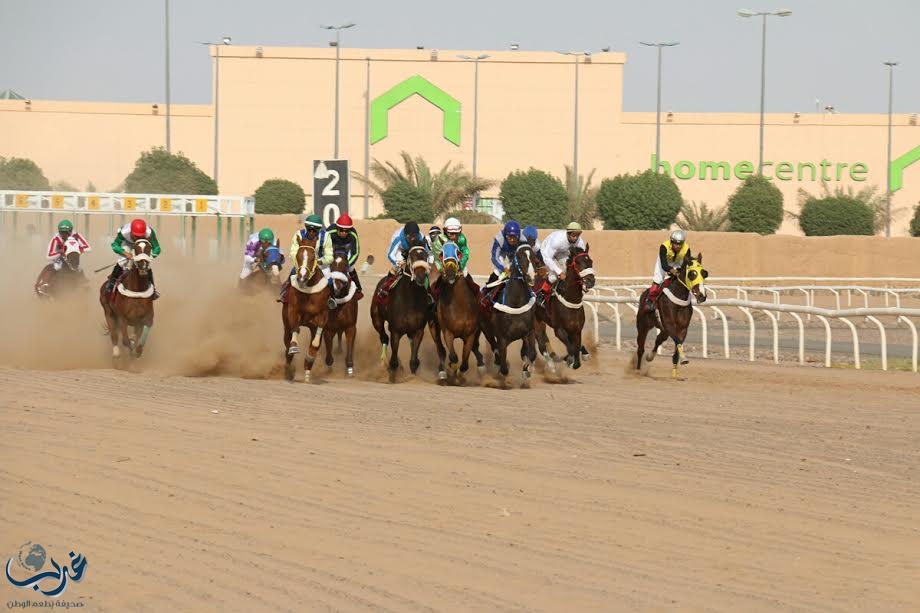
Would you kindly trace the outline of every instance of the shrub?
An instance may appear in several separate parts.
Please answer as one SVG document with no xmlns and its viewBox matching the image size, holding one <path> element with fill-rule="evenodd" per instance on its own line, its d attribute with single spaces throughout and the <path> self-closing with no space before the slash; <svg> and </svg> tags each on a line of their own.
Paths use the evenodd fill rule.
<svg viewBox="0 0 920 613">
<path fill-rule="evenodd" d="M 448 212 L 444 216 L 445 218 L 456 217 L 463 225 L 490 224 L 500 223 L 495 217 L 487 213 L 475 210 L 463 209 Z"/>
<path fill-rule="evenodd" d="M 626 174 L 603 180 L 596 198 L 598 211 L 603 220 L 605 229 L 626 230 L 654 230 L 667 229 L 674 221 L 683 203 L 683 199 L 677 186 L 673 179 L 667 175 L 648 170 L 640 174 L 634 175 Z"/>
<path fill-rule="evenodd" d="M 213 179 L 203 172 L 190 160 L 181 153 L 175 154 L 168 153 L 164 148 L 157 147 L 146 152 L 142 152 L 132 172 L 124 180 L 125 192 L 130 193 L 196 194 L 211 195 L 218 193 L 217 186 Z"/>
<path fill-rule="evenodd" d="M 278 178 L 266 180 L 254 193 L 256 214 L 300 214 L 304 211 L 306 200 L 305 192 L 298 183 Z"/>
<path fill-rule="evenodd" d="M 799 216 L 799 224 L 806 236 L 863 235 L 873 235 L 875 231 L 875 216 L 871 207 L 864 202 L 849 197 L 830 197 L 819 199 L 810 199 L 804 205 Z"/>
<path fill-rule="evenodd" d="M 891 210 L 889 215 L 887 200 L 884 193 L 880 193 L 877 186 L 872 185 L 856 188 L 852 185 L 844 187 L 836 185 L 832 191 L 827 182 L 822 180 L 820 194 L 812 194 L 801 187 L 797 192 L 797 203 L 800 210 L 804 208 L 805 204 L 811 200 L 817 200 L 831 198 L 844 198 L 861 202 L 870 208 L 873 212 L 875 222 L 874 233 L 884 232 L 890 219 L 904 211 L 904 207 L 897 207 Z M 798 219 L 799 215 L 787 210 L 784 214 L 793 219 Z"/>
<path fill-rule="evenodd" d="M 0 156 L 0 189 L 12 189 L 38 191 L 50 191 L 50 184 L 40 167 L 32 159 L 14 158 L 6 159 Z"/>
<path fill-rule="evenodd" d="M 759 175 L 755 175 L 747 178 L 729 198 L 728 205 L 729 229 L 734 232 L 752 232 L 762 234 L 774 234 L 779 227 L 783 218 L 783 197 L 781 191 L 767 179 Z"/>
<path fill-rule="evenodd" d="M 384 191 L 382 195 L 386 216 L 402 223 L 413 221 L 420 223 L 433 223 L 434 217 L 430 192 L 421 190 L 407 182 L 401 181 L 395 183 Z"/>
<path fill-rule="evenodd" d="M 704 201 L 698 205 L 693 201 L 683 204 L 678 217 L 677 225 L 684 230 L 701 231 L 726 231 L 728 224 L 728 212 L 725 207 L 718 209 L 710 209 Z"/>
<path fill-rule="evenodd" d="M 920 203 L 915 208 L 913 217 L 911 221 L 909 230 L 911 236 L 916 237 L 920 237 Z"/>
<path fill-rule="evenodd" d="M 565 188 L 559 180 L 543 171 L 531 168 L 527 171 L 514 171 L 501 182 L 500 197 L 505 213 L 505 218 L 516 220 L 523 225 L 534 225 L 541 228 L 558 228 L 564 225 L 568 207 L 568 196 Z"/>
</svg>

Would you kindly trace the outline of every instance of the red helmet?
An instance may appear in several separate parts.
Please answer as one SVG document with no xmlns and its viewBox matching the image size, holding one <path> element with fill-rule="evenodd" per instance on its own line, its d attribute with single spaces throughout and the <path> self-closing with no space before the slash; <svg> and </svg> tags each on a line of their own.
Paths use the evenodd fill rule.
<svg viewBox="0 0 920 613">
<path fill-rule="evenodd" d="M 147 226 L 146 222 L 142 219 L 136 219 L 131 222 L 130 233 L 133 238 L 146 238 L 147 234 Z"/>
<path fill-rule="evenodd" d="M 351 217 L 347 214 L 343 214 L 337 219 L 336 224 L 337 228 L 342 229 L 353 229 L 353 221 Z"/>
</svg>

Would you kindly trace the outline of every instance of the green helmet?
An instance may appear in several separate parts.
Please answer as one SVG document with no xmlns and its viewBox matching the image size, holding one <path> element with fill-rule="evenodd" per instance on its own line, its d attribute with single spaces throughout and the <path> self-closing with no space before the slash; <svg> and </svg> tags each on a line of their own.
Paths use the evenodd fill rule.
<svg viewBox="0 0 920 613">
<path fill-rule="evenodd" d="M 569 223 L 566 228 L 567 232 L 575 232 L 582 233 L 583 229 L 580 223 L 574 221 Z"/>
<path fill-rule="evenodd" d="M 323 228 L 322 218 L 316 214 L 311 214 L 305 218 L 304 224 L 309 227 Z"/>
<path fill-rule="evenodd" d="M 259 231 L 258 237 L 261 242 L 270 242 L 274 241 L 274 236 L 273 231 L 269 228 L 264 228 Z"/>
<path fill-rule="evenodd" d="M 57 228 L 59 232 L 72 232 L 74 227 L 72 221 L 65 219 L 58 222 Z"/>
</svg>

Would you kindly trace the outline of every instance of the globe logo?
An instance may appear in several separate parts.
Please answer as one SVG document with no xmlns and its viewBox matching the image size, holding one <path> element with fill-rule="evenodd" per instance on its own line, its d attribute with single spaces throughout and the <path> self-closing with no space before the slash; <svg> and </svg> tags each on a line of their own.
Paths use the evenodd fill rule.
<svg viewBox="0 0 920 613">
<path fill-rule="evenodd" d="M 18 558 L 19 564 L 24 568 L 33 572 L 38 572 L 45 565 L 46 559 L 46 552 L 43 546 L 39 544 L 35 544 L 28 542 L 20 548 Z"/>
</svg>

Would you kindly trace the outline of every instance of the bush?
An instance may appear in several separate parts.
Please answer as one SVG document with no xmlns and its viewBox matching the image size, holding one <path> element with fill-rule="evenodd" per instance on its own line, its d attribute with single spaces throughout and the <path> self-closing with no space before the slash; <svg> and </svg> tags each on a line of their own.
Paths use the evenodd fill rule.
<svg viewBox="0 0 920 613">
<path fill-rule="evenodd" d="M 291 181 L 276 178 L 267 180 L 257 189 L 254 195 L 255 201 L 255 209 L 257 214 L 302 214 L 305 208 L 306 200 L 305 192 L 300 185 Z"/>
<path fill-rule="evenodd" d="M 558 228 L 564 226 L 568 205 L 568 196 L 565 188 L 561 182 L 550 174 L 530 167 L 528 171 L 514 171 L 501 182 L 500 197 L 505 213 L 505 219 L 513 219 L 524 225 L 534 225 L 541 228 Z"/>
<path fill-rule="evenodd" d="M 419 189 L 406 181 L 398 181 L 384 191 L 382 195 L 386 216 L 402 223 L 413 221 L 420 223 L 433 223 L 434 219 L 432 200 L 430 193 Z"/>
<path fill-rule="evenodd" d="M 911 236 L 916 237 L 920 237 L 920 203 L 915 208 L 913 217 L 911 221 L 909 230 Z"/>
<path fill-rule="evenodd" d="M 596 198 L 598 213 L 603 220 L 605 229 L 624 230 L 657 230 L 670 228 L 683 204 L 683 199 L 677 186 L 673 179 L 667 175 L 648 170 L 640 174 L 634 175 L 626 174 L 603 180 Z"/>
<path fill-rule="evenodd" d="M 444 215 L 445 219 L 452 217 L 457 218 L 463 225 L 490 224 L 499 223 L 499 220 L 487 213 L 475 210 L 460 209 L 448 212 Z"/>
<path fill-rule="evenodd" d="M 0 189 L 8 189 L 38 191 L 50 191 L 50 183 L 39 166 L 33 160 L 21 158 L 15 158 L 6 159 L 0 156 Z"/>
<path fill-rule="evenodd" d="M 781 191 L 767 179 L 760 175 L 756 175 L 747 178 L 729 198 L 728 203 L 729 229 L 734 232 L 752 232 L 762 234 L 774 234 L 779 227 L 783 218 L 783 197 Z"/>
<path fill-rule="evenodd" d="M 213 195 L 218 193 L 217 186 L 213 179 L 203 172 L 190 160 L 181 153 L 171 154 L 164 149 L 158 147 L 142 153 L 133 170 L 124 180 L 124 188 L 127 193 L 197 194 Z"/>
<path fill-rule="evenodd" d="M 810 199 L 803 205 L 799 218 L 800 226 L 806 236 L 863 235 L 873 235 L 875 231 L 875 215 L 872 208 L 864 202 L 853 198 L 843 197 L 831 197 L 819 199 Z"/>
</svg>

